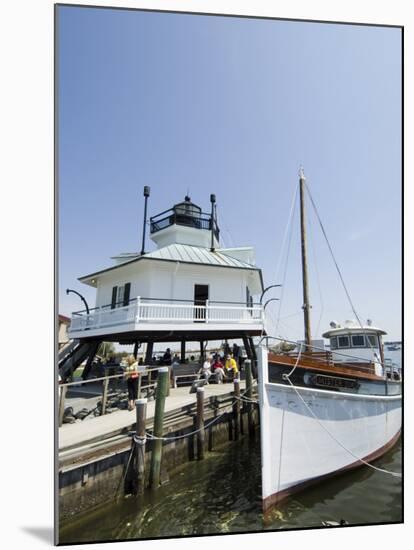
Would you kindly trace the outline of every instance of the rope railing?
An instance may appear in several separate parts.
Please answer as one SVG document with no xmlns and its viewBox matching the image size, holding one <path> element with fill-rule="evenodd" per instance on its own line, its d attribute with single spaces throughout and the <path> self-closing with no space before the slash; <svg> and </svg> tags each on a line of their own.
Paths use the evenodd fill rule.
<svg viewBox="0 0 414 550">
<path fill-rule="evenodd" d="M 65 382 L 59 383 L 59 387 L 67 386 L 65 387 L 73 386 L 77 386 L 90 383 L 94 383 L 102 381 L 102 382 L 108 380 L 121 378 L 125 378 L 125 373 L 121 373 L 119 374 L 113 375 L 96 378 L 93 378 L 85 380 L 80 380 L 74 381 L 67 383 Z M 160 367 L 149 367 L 139 373 L 140 376 L 144 376 L 149 373 L 159 370 Z"/>
</svg>

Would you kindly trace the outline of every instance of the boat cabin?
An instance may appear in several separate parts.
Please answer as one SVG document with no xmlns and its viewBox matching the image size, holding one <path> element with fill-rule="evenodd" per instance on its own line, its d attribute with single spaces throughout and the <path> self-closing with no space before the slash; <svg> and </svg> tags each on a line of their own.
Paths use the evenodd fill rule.
<svg viewBox="0 0 414 550">
<path fill-rule="evenodd" d="M 343 326 L 335 322 L 330 322 L 332 329 L 326 332 L 321 336 L 330 340 L 330 346 L 333 363 L 349 363 L 351 358 L 352 363 L 360 363 L 373 362 L 375 365 L 375 373 L 380 376 L 384 375 L 381 364 L 384 364 L 382 337 L 386 332 L 378 328 L 373 326 L 369 319 L 366 325 L 361 325 L 355 321 L 351 320 L 346 320 Z"/>
</svg>

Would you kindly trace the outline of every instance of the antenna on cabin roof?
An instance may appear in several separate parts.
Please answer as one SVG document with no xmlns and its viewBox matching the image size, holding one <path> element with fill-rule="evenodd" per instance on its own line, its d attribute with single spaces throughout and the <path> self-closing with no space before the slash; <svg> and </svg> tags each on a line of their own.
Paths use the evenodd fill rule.
<svg viewBox="0 0 414 550">
<path fill-rule="evenodd" d="M 147 202 L 148 198 L 150 195 L 150 187 L 148 186 L 144 186 L 144 192 L 143 192 L 145 199 L 144 212 L 143 229 L 142 244 L 141 255 L 145 255 L 145 238 L 146 230 L 147 210 Z"/>
</svg>

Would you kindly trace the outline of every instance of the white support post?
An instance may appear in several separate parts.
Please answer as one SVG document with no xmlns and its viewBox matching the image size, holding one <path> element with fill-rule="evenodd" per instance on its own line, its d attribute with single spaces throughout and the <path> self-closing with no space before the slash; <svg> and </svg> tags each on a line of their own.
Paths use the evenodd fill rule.
<svg viewBox="0 0 414 550">
<path fill-rule="evenodd" d="M 205 305 L 205 322 L 208 323 L 209 321 L 209 302 L 210 301 L 206 300 Z"/>
<path fill-rule="evenodd" d="M 136 308 L 136 313 L 135 322 L 138 324 L 140 320 L 141 298 L 140 296 L 137 297 Z"/>
</svg>

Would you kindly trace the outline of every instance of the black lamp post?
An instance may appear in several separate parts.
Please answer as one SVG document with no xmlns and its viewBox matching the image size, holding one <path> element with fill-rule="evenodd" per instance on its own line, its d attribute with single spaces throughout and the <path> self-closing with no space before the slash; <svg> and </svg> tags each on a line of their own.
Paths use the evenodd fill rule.
<svg viewBox="0 0 414 550">
<path fill-rule="evenodd" d="M 260 300 L 260 304 L 262 304 L 263 297 L 266 292 L 270 289 L 273 288 L 280 287 L 283 285 L 279 284 L 272 284 L 274 285 L 270 285 L 264 289 L 261 295 Z"/>
<path fill-rule="evenodd" d="M 143 229 L 142 246 L 141 255 L 145 255 L 145 238 L 146 230 L 147 210 L 147 204 L 148 198 L 150 195 L 150 187 L 148 186 L 144 186 L 144 191 L 143 193 L 145 198 L 144 213 Z"/>
<path fill-rule="evenodd" d="M 214 193 L 210 195 L 211 209 L 211 222 L 210 220 L 211 226 L 211 252 L 215 252 L 214 241 L 214 209 L 216 201 L 216 197 Z"/>
<path fill-rule="evenodd" d="M 276 298 L 270 298 L 270 299 L 266 301 L 263 307 L 263 311 L 265 310 L 268 304 L 272 301 L 277 301 L 280 299 Z"/>
<path fill-rule="evenodd" d="M 79 296 L 80 298 L 83 302 L 84 303 L 87 314 L 89 315 L 90 312 L 89 307 L 86 300 L 80 293 L 75 290 L 70 289 L 66 289 L 66 294 L 73 293 Z"/>
</svg>

